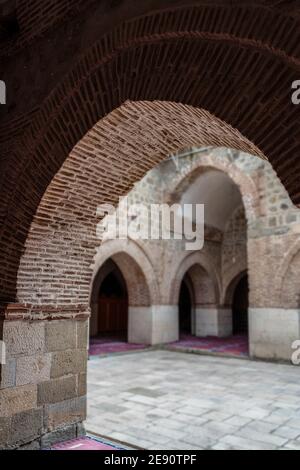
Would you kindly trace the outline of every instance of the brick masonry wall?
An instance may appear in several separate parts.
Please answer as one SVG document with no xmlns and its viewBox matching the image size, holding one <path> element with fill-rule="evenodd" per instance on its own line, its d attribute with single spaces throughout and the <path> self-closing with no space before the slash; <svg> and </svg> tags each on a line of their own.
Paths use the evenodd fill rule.
<svg viewBox="0 0 300 470">
<path fill-rule="evenodd" d="M 284 275 L 281 292 L 281 299 L 282 304 L 288 307 L 293 308 L 300 309 L 300 281 L 299 277 L 300 269 L 300 249 L 294 256 L 291 261 Z"/>
<path fill-rule="evenodd" d="M 224 233 L 220 234 L 206 230 L 206 240 L 202 253 L 208 272 L 215 273 L 215 282 L 218 286 L 218 302 L 226 304 L 227 292 L 235 278 L 249 269 L 250 285 L 250 306 L 255 307 L 266 307 L 270 306 L 288 308 L 295 305 L 295 301 L 288 301 L 292 290 L 294 298 L 298 296 L 297 268 L 293 268 L 294 280 L 289 280 L 288 294 L 283 297 L 285 288 L 282 283 L 289 265 L 285 266 L 290 255 L 290 248 L 299 238 L 299 221 L 300 211 L 291 202 L 289 197 L 269 163 L 241 152 L 219 149 L 206 151 L 173 161 L 166 161 L 148 173 L 129 194 L 129 204 L 142 203 L 178 202 L 182 194 L 196 177 L 206 168 L 216 168 L 225 172 L 237 183 L 241 191 L 241 206 L 235 209 L 227 223 Z M 176 277 L 176 270 L 191 254 L 185 251 L 184 242 L 173 240 L 169 241 L 140 241 L 136 242 L 145 252 L 150 261 L 161 289 L 160 296 L 160 303 L 168 303 L 168 296 L 164 295 L 173 281 L 172 276 Z M 180 285 L 178 281 L 170 297 L 176 302 Z M 274 272 L 278 273 L 276 282 L 274 278 Z M 274 216 L 278 222 L 274 224 Z"/>
<path fill-rule="evenodd" d="M 144 2 L 90 2 L 56 0 L 49 7 L 47 2 L 18 2 L 17 9 L 21 27 L 20 36 L 4 44 L 1 59 L 4 71 L 4 79 L 8 84 L 9 105 L 0 111 L 4 114 L 0 128 L 2 185 L 0 214 L 1 230 L 0 236 L 1 276 L 0 292 L 2 301 L 14 301 L 16 296 L 16 273 L 32 219 L 47 187 L 73 147 L 98 121 L 127 100 L 160 100 L 177 102 L 208 110 L 259 148 L 261 153 L 267 155 L 295 202 L 299 200 L 297 151 L 299 144 L 297 134 L 298 110 L 291 104 L 289 83 L 298 78 L 299 60 L 299 8 L 294 3 L 283 6 L 275 2 L 226 2 L 199 0 L 194 7 L 175 0 L 169 1 L 148 0 Z M 218 127 L 214 132 L 219 135 L 220 145 L 228 145 L 228 134 Z M 271 94 L 268 86 L 275 75 L 278 79 Z"/>
<path fill-rule="evenodd" d="M 167 161 L 147 174 L 129 194 L 129 203 L 158 203 L 162 201 L 174 202 L 195 176 L 200 169 L 206 166 L 223 170 L 239 185 L 246 212 L 239 208 L 229 221 L 224 234 L 219 239 L 206 235 L 207 240 L 204 249 L 214 261 L 214 266 L 222 283 L 223 295 L 234 277 L 247 268 L 246 240 L 249 236 L 248 250 L 251 276 L 260 279 L 252 285 L 261 287 L 250 288 L 253 306 L 267 306 L 275 300 L 266 271 L 268 264 L 261 271 L 260 260 L 251 254 L 257 250 L 263 251 L 264 259 L 274 260 L 272 249 L 275 254 L 275 262 L 281 264 L 288 252 L 291 240 L 297 239 L 300 211 L 293 206 L 286 192 L 268 163 L 240 152 L 215 151 L 214 157 L 209 157 L 209 150 L 205 153 L 181 159 L 176 169 L 173 162 Z M 23 304 L 44 305 L 80 305 L 88 307 L 88 302 L 92 272 L 92 262 L 98 242 L 95 236 L 97 219 L 95 215 L 98 201 L 108 201 L 117 204 L 116 200 L 110 201 L 106 188 L 97 186 L 97 166 L 101 164 L 97 159 L 92 167 L 75 148 L 69 160 L 48 189 L 31 228 L 31 234 L 27 241 L 25 253 L 21 260 L 18 277 L 18 301 Z M 138 243 L 150 260 L 158 283 L 165 277 L 164 266 L 171 266 L 174 251 L 184 253 L 183 242 L 171 241 Z M 276 262 L 278 241 L 280 240 L 281 253 Z M 132 305 L 143 304 L 143 301 L 132 298 Z M 274 240 L 265 255 L 263 247 L 268 246 L 270 240 Z M 122 180 L 118 178 L 115 183 L 122 187 Z M 264 271 L 264 278 L 259 274 Z M 85 148 L 82 143 L 79 149 Z M 219 245 L 222 240 L 222 251 Z M 133 290 L 138 295 L 138 289 Z M 247 218 L 248 234 L 246 228 Z"/>
<path fill-rule="evenodd" d="M 223 237 L 222 250 L 222 275 L 221 273 L 224 296 L 226 298 L 227 290 L 233 280 L 244 271 L 247 271 L 247 221 L 244 206 L 242 206 L 235 209 L 227 224 Z"/>
<path fill-rule="evenodd" d="M 204 145 L 211 142 L 218 146 L 219 142 L 226 140 L 228 146 L 254 150 L 252 145 L 244 140 L 235 130 L 229 128 L 225 131 L 224 124 L 204 112 L 187 107 L 170 103 L 127 103 L 99 123 L 74 149 L 61 169 L 50 184 L 41 202 L 31 227 L 24 254 L 20 263 L 18 275 L 18 302 L 43 305 L 52 304 L 64 306 L 87 304 L 90 290 L 91 266 L 97 245 L 96 232 L 96 224 L 100 221 L 96 214 L 98 205 L 107 202 L 116 204 L 121 196 L 152 167 L 177 148 L 189 148 L 192 143 L 200 142 Z M 218 125 L 219 133 L 215 134 Z"/>
<path fill-rule="evenodd" d="M 100 195 L 98 203 L 123 194 L 152 167 L 170 153 L 192 145 L 224 145 L 248 152 L 268 156 L 295 201 L 299 202 L 298 134 L 295 130 L 298 120 L 296 107 L 292 107 L 286 85 L 299 77 L 299 6 L 294 2 L 280 6 L 277 1 L 231 2 L 198 2 L 198 6 L 174 9 L 175 2 L 135 2 L 127 18 L 140 18 L 121 24 L 122 12 L 128 8 L 128 1 L 114 10 L 115 2 L 106 2 L 106 10 L 81 10 L 74 20 L 67 21 L 83 2 L 56 1 L 45 8 L 46 2 L 27 2 L 19 0 L 16 14 L 20 22 L 20 36 L 10 39 L 1 46 L 1 62 L 4 66 L 4 78 L 9 85 L 9 101 L 0 127 L 1 159 L 0 255 L 2 268 L 0 282 L 1 300 L 10 306 L 0 312 L 5 315 L 3 336 L 17 320 L 22 337 L 30 323 L 21 320 L 40 320 L 46 332 L 49 318 L 60 318 L 61 335 L 67 334 L 69 322 L 86 315 L 91 271 L 90 265 L 96 246 L 94 236 L 90 236 L 96 223 L 95 206 L 88 206 L 93 196 Z M 23 414 L 31 411 L 37 436 L 50 429 L 47 419 L 41 424 L 39 412 L 46 413 L 46 407 L 58 404 L 52 421 L 56 427 L 64 426 L 60 414 L 68 420 L 74 409 L 73 404 L 64 404 L 60 399 L 78 393 L 73 375 L 65 379 L 63 397 L 56 390 L 56 382 L 48 385 L 47 353 L 52 353 L 41 346 L 44 366 L 38 384 L 20 385 L 28 398 L 27 409 L 20 409 L 13 380 L 14 360 L 19 353 L 9 352 L 12 386 L 2 389 L 3 399 L 15 404 L 1 423 L 1 442 L 21 443 L 16 434 L 16 424 L 27 422 Z M 271 238 L 261 237 L 254 226 L 255 236 L 249 239 L 248 254 L 251 272 L 255 273 L 257 252 L 272 257 L 268 247 Z M 281 255 L 289 236 L 297 241 L 297 223 L 292 222 L 287 234 L 273 233 Z M 269 292 L 265 280 L 266 268 L 261 265 L 261 282 L 257 282 L 253 299 L 259 304 Z M 75 148 L 70 171 L 68 154 L 90 128 L 114 109 L 111 115 L 105 119 Z M 220 265 L 216 243 L 210 241 L 209 248 Z M 145 104 L 146 100 L 172 101 L 186 105 L 163 103 Z M 10 305 L 16 298 L 17 272 L 20 305 Z M 276 75 L 278 82 L 270 94 L 270 79 Z M 119 108 L 127 99 L 144 101 L 143 105 L 128 103 Z M 201 258 L 209 271 L 209 253 Z M 67 158 L 66 166 L 53 178 Z M 166 264 L 176 271 L 173 260 Z M 32 355 L 25 351 L 23 361 Z M 173 7 L 166 11 L 158 11 L 166 6 Z M 26 240 L 26 249 L 18 271 Z"/>
</svg>

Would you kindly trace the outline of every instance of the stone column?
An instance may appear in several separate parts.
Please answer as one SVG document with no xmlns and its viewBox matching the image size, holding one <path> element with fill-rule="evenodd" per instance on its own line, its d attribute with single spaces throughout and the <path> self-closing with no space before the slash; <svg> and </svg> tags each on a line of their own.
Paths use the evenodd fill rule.
<svg viewBox="0 0 300 470">
<path fill-rule="evenodd" d="M 56 320 L 51 317 L 45 318 L 45 313 L 27 313 L 29 309 L 11 305 L 6 313 L 3 325 L 3 337 L 6 347 L 6 364 L 2 365 L 0 391 L 0 448 L 21 448 L 35 449 L 49 447 L 52 443 L 76 437 L 84 432 L 82 424 L 86 416 L 86 378 L 87 356 L 87 333 L 88 321 L 85 314 L 67 318 L 64 312 Z"/>
<path fill-rule="evenodd" d="M 277 273 L 281 273 L 280 268 L 285 255 L 289 248 L 290 240 L 290 235 L 272 235 L 255 239 L 250 239 L 248 243 L 249 257 L 249 274 L 250 296 L 249 319 L 249 342 L 250 356 L 256 358 L 280 360 L 290 361 L 293 353 L 292 345 L 295 341 L 300 339 L 300 311 L 299 307 L 291 308 L 288 303 L 288 299 L 282 306 L 280 298 L 281 290 L 281 284 L 277 285 L 276 280 Z"/>
<path fill-rule="evenodd" d="M 152 344 L 150 345 L 162 344 L 177 341 L 179 337 L 178 305 L 153 305 L 145 307 L 131 306 L 129 308 L 128 335 L 128 341 L 132 343 Z"/>
<path fill-rule="evenodd" d="M 195 335 L 199 337 L 213 336 L 218 337 L 229 337 L 232 333 L 232 314 L 231 309 L 224 307 L 219 307 L 215 305 L 205 306 L 201 305 L 197 305 L 195 311 L 196 321 L 195 319 L 196 326 L 195 331 Z"/>
</svg>

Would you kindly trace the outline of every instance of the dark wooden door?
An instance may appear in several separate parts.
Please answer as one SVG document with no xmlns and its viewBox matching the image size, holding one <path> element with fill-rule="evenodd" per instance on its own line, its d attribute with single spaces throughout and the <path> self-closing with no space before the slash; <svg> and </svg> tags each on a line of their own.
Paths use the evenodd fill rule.
<svg viewBox="0 0 300 470">
<path fill-rule="evenodd" d="M 99 297 L 98 312 L 98 333 L 101 334 L 106 333 L 123 332 L 127 330 L 128 314 L 128 300 L 124 299 L 107 297 Z"/>
</svg>

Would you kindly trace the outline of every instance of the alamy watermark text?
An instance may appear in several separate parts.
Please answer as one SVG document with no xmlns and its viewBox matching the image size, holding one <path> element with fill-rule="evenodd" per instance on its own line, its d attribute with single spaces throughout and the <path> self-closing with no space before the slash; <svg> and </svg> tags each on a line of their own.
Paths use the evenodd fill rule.
<svg viewBox="0 0 300 470">
<path fill-rule="evenodd" d="M 295 105 L 299 105 L 300 103 L 300 80 L 297 80 L 292 83 L 292 91 L 293 89 L 292 96 L 292 103 Z"/>
<path fill-rule="evenodd" d="M 136 240 L 185 240 L 185 246 L 186 250 L 201 250 L 204 245 L 204 204 L 175 204 L 171 205 L 165 204 L 129 204 L 127 196 L 119 199 L 119 204 L 116 209 L 114 205 L 108 204 L 98 205 L 97 215 L 103 219 L 97 224 L 97 238 L 103 241 L 110 239 L 123 239 L 130 238 Z"/>
</svg>

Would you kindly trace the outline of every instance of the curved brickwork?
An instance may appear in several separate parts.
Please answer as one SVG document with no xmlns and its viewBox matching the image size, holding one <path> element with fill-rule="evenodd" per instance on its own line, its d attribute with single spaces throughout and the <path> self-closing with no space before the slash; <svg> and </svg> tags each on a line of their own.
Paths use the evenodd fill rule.
<svg viewBox="0 0 300 470">
<path fill-rule="evenodd" d="M 156 12 L 125 23 L 99 39 L 99 28 L 92 33 L 79 55 L 75 54 L 69 69 L 64 71 L 65 77 L 57 87 L 57 74 L 54 82 L 38 95 L 45 99 L 42 107 L 35 99 L 37 93 L 28 93 L 28 101 L 21 87 L 23 109 L 36 110 L 28 129 L 13 145 L 4 170 L 1 221 L 2 228 L 1 241 L 5 270 L 1 287 L 3 301 L 13 299 L 15 294 L 15 275 L 20 255 L 34 213 L 46 188 L 72 148 L 79 140 L 98 120 L 127 99 L 138 100 L 169 100 L 188 104 L 208 110 L 238 130 L 269 158 L 294 200 L 298 202 L 298 171 L 293 159 L 298 147 L 296 130 L 298 119 L 297 109 L 290 102 L 290 83 L 298 78 L 299 52 L 297 8 L 293 4 L 284 12 L 277 6 L 263 2 L 262 9 L 248 3 L 221 7 L 218 3 Z M 5 123 L 5 134 L 9 140 L 9 129 L 22 128 L 22 115 L 18 106 L 14 113 L 19 125 Z M 30 82 L 27 72 L 34 62 L 25 67 L 26 82 Z M 277 82 L 270 91 L 270 82 L 275 75 Z M 263 27 L 267 18 L 270 28 Z"/>
<path fill-rule="evenodd" d="M 125 280 L 127 286 L 130 306 L 149 306 L 158 303 L 158 287 L 152 264 L 147 255 L 136 243 L 129 239 L 127 240 L 111 240 L 103 243 L 99 248 L 94 260 L 93 269 L 94 273 L 90 288 L 91 292 L 90 299 L 92 299 L 94 290 L 98 293 L 100 287 L 96 281 L 98 272 L 107 260 L 112 259 L 121 271 Z"/>
<path fill-rule="evenodd" d="M 52 0 L 50 4 L 45 0 L 31 0 L 31 3 L 24 0 L 19 0 L 15 2 L 12 0 L 6 0 L 0 12 L 0 21 L 9 11 L 9 14 L 14 14 L 17 20 L 19 28 L 19 34 L 3 45 L 3 51 L 7 53 L 7 50 L 14 50 L 17 48 L 24 48 L 26 45 L 52 28 L 67 20 L 73 19 L 76 15 L 80 14 L 85 16 L 92 15 L 97 17 L 101 13 L 110 15 L 110 27 L 118 22 L 118 17 L 127 18 L 143 14 L 149 10 L 149 6 L 153 10 L 181 7 L 186 4 L 195 8 L 200 7 L 207 10 L 223 7 L 225 11 L 230 7 L 234 8 L 233 13 L 237 14 L 250 8 L 254 11 L 256 9 L 258 15 L 268 14 L 273 16 L 273 21 L 278 17 L 282 16 L 290 21 L 290 24 L 296 23 L 299 19 L 299 9 L 296 0 L 287 2 L 283 5 L 279 4 L 275 1 L 263 0 L 255 0 L 251 2 L 248 0 L 237 0 L 233 3 L 232 0 L 213 1 L 201 0 L 192 2 L 185 0 L 157 0 L 145 1 L 142 6 L 138 3 L 133 5 L 131 1 L 111 0 L 103 1 L 100 8 L 94 0 Z M 211 22 L 209 16 L 206 22 L 208 27 Z M 257 26 L 256 31 L 260 29 Z"/>
<path fill-rule="evenodd" d="M 106 202 L 117 204 L 119 196 L 124 195 L 146 172 L 171 153 L 194 145 L 198 146 L 211 144 L 218 146 L 226 142 L 226 146 L 250 152 L 255 152 L 255 148 L 235 130 L 231 128 L 205 111 L 173 103 L 149 102 L 135 103 L 127 102 L 97 124 L 73 150 L 66 161 L 49 186 L 41 202 L 31 227 L 25 253 L 21 260 L 18 277 L 18 302 L 34 304 L 78 304 L 87 303 L 91 273 L 90 267 L 98 241 L 96 237 L 96 226 L 99 221 L 96 212 L 98 205 Z M 64 279 L 63 284 L 57 279 Z M 77 288 L 79 280 L 81 288 Z"/>
<path fill-rule="evenodd" d="M 168 279 L 164 279 L 166 292 L 165 295 L 168 303 L 178 303 L 180 289 L 182 281 L 185 275 L 188 274 L 192 282 L 194 290 L 196 303 L 205 305 L 216 304 L 219 302 L 220 294 L 220 287 L 219 280 L 215 265 L 215 260 L 211 259 L 206 255 L 199 252 L 190 254 L 186 254 L 183 260 L 178 263 L 178 260 L 175 260 L 172 267 L 168 272 Z"/>
<path fill-rule="evenodd" d="M 92 274 L 92 263 L 98 241 L 93 234 L 97 223 L 96 206 L 107 200 L 114 202 L 151 168 L 170 153 L 195 145 L 228 146 L 268 158 L 296 204 L 300 203 L 299 180 L 299 110 L 291 104 L 291 83 L 300 77 L 299 2 L 270 0 L 242 1 L 200 0 L 177 10 L 186 0 L 105 1 L 57 0 L 51 2 L 18 0 L 16 12 L 20 31 L 1 45 L 2 78 L 8 83 L 9 104 L 0 110 L 3 118 L 0 131 L 1 153 L 1 206 L 0 211 L 1 301 L 15 301 L 17 272 L 26 239 L 26 249 L 19 268 L 19 305 L 10 305 L 6 312 L 6 321 L 0 324 L 1 335 L 7 344 L 8 363 L 1 368 L 0 392 L 5 408 L 0 447 L 15 447 L 32 442 L 43 446 L 67 432 L 78 436 L 85 416 L 87 321 L 80 321 L 88 315 L 89 284 Z M 278 266 L 282 247 L 299 236 L 293 223 L 288 235 L 282 232 L 281 206 L 263 233 L 253 224 L 249 241 L 250 279 L 253 283 L 252 304 L 264 307 L 265 300 L 277 305 L 278 300 L 266 279 Z M 286 317 L 278 312 L 279 327 L 268 340 L 257 333 L 251 355 L 262 357 L 290 357 L 290 343 L 299 327 L 299 314 L 293 312 L 283 350 L 276 348 L 287 326 Z M 273 312 L 257 312 L 256 331 L 265 333 L 264 321 L 273 326 Z M 177 309 L 172 305 L 162 305 L 151 313 L 173 320 Z M 197 318 L 212 331 L 206 321 L 208 313 L 218 320 L 218 309 L 199 309 Z M 148 279 L 149 289 L 139 293 L 139 298 L 148 305 L 152 286 Z M 115 258 L 125 270 L 129 269 L 129 260 L 123 254 Z M 26 422 L 26 430 L 21 437 L 15 429 L 15 424 Z M 211 239 L 207 255 L 216 252 L 217 240 Z M 290 266 L 286 274 L 296 287 L 291 276 L 296 270 Z M 255 181 L 260 185 L 262 181 L 258 170 Z M 278 207 L 273 195 L 270 208 Z M 134 307 L 132 313 L 137 319 L 140 313 Z M 61 321 L 20 321 L 53 319 Z M 216 269 L 221 269 L 219 256 Z M 291 266 L 298 263 L 298 254 Z M 146 304 L 143 315 L 149 314 Z M 137 268 L 132 279 L 140 273 Z M 144 101 L 137 105 L 132 101 Z"/>
<path fill-rule="evenodd" d="M 185 164 L 182 171 L 178 171 L 175 175 L 172 175 L 172 190 L 168 196 L 167 202 L 176 201 L 201 174 L 211 169 L 220 171 L 226 174 L 235 184 L 239 189 L 245 210 L 247 220 L 250 222 L 258 218 L 261 210 L 260 205 L 259 196 L 256 183 L 251 174 L 247 174 L 243 165 L 239 166 L 238 162 L 241 157 L 239 154 L 238 160 L 233 160 L 230 154 L 230 145 L 227 150 L 223 148 L 209 150 L 202 155 L 200 159 L 196 159 L 190 162 L 190 164 Z M 253 160 L 255 163 L 257 159 L 253 156 Z M 249 160 L 249 154 L 246 159 Z"/>
</svg>

